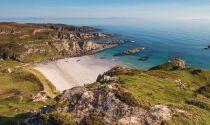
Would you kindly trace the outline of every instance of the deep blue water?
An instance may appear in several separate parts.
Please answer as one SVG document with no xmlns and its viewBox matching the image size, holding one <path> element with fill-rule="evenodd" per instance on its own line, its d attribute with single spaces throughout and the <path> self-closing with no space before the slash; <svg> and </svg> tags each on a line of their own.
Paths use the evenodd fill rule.
<svg viewBox="0 0 210 125">
<path fill-rule="evenodd" d="M 129 39 L 135 41 L 135 43 L 130 43 L 124 44 L 114 48 L 104 51 L 95 55 L 99 57 L 103 57 L 114 60 L 124 65 L 143 69 L 147 69 L 159 64 L 163 63 L 172 58 L 182 58 L 188 62 L 189 66 L 193 67 L 197 67 L 206 69 L 210 69 L 210 50 L 204 50 L 204 48 L 210 45 L 210 21 L 206 20 L 194 20 L 172 21 L 156 21 L 136 19 L 55 19 L 57 20 L 49 19 L 25 19 L 13 20 L 15 19 L 7 20 L 8 21 L 26 22 L 49 23 L 62 23 L 76 25 L 84 25 L 93 26 L 102 29 L 102 32 L 113 33 L 119 34 L 118 38 Z M 127 49 L 131 49 L 140 46 L 146 47 L 142 53 L 128 56 L 114 57 L 113 55 Z M 138 59 L 146 59 L 145 61 L 141 61 Z M 0 20 L 1 22 L 6 20 Z"/>
</svg>

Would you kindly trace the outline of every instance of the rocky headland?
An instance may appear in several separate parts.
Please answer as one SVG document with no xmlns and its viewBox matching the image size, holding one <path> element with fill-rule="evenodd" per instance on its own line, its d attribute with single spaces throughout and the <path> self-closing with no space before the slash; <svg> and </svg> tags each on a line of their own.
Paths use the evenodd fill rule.
<svg viewBox="0 0 210 125">
<path fill-rule="evenodd" d="M 80 56 L 93 54 L 106 49 L 114 47 L 122 43 L 128 42 L 128 40 L 105 41 L 101 42 L 96 42 L 98 41 L 93 42 L 92 39 L 108 38 L 116 36 L 115 34 L 97 33 L 98 29 L 93 29 L 95 28 L 85 26 L 79 27 L 61 24 L 29 24 L 7 23 L 0 23 L 0 56 L 4 59 L 11 59 L 23 62 L 41 62 L 47 60 L 53 60 L 61 58 L 70 57 Z"/>
</svg>

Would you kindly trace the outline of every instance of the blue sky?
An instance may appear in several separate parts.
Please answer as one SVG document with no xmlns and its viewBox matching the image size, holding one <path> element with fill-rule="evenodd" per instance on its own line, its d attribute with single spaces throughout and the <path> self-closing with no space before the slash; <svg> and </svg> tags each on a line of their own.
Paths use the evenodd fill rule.
<svg viewBox="0 0 210 125">
<path fill-rule="evenodd" d="M 165 18 L 172 19 L 187 18 L 198 19 L 202 18 L 203 19 L 210 18 L 210 0 L 0 0 L 0 18 L 24 17 L 35 17 L 58 18 L 100 18 L 111 18 L 118 17 L 122 18 L 128 17 L 128 18 L 132 17 L 137 18 Z"/>
</svg>

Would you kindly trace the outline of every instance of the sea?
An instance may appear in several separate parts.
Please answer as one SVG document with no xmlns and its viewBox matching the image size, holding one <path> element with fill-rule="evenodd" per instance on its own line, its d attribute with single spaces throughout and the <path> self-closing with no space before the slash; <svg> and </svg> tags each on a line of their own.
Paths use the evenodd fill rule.
<svg viewBox="0 0 210 125">
<path fill-rule="evenodd" d="M 149 69 L 154 66 L 159 65 L 166 62 L 171 59 L 178 58 L 182 59 L 187 61 L 189 67 L 195 67 L 205 69 L 210 69 L 210 49 L 203 49 L 210 45 L 210 20 L 200 19 L 194 19 L 172 20 L 156 20 L 152 19 L 130 18 L 102 18 L 98 19 L 94 18 L 76 18 L 50 19 L 42 18 L 44 19 L 36 18 L 27 18 L 23 19 L 0 19 L 1 22 L 5 21 L 9 22 L 32 23 L 58 23 L 74 25 L 79 26 L 91 26 L 102 30 L 99 32 L 118 34 L 115 38 L 110 39 L 128 39 L 132 41 L 131 43 L 122 44 L 118 46 L 101 52 L 94 55 L 96 57 L 104 59 L 104 58 L 112 60 L 122 65 L 134 68 L 145 69 L 145 70 Z M 141 52 L 133 55 L 119 56 L 113 56 L 116 54 L 121 52 L 125 50 L 136 48 L 137 47 L 144 47 L 145 49 Z"/>
</svg>

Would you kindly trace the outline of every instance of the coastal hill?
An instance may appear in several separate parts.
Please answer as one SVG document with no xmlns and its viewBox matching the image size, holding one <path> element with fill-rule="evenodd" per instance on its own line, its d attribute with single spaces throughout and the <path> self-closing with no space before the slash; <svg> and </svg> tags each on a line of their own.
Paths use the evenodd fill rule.
<svg viewBox="0 0 210 125">
<path fill-rule="evenodd" d="M 186 63 L 181 60 L 175 59 L 157 67 L 147 71 L 140 70 L 121 67 L 115 67 L 108 71 L 98 77 L 97 82 L 81 87 L 76 87 L 65 91 L 57 97 L 57 104 L 43 108 L 40 111 L 33 114 L 26 120 L 25 124 L 70 124 L 68 125 L 75 124 L 101 125 L 114 124 L 126 125 L 155 124 L 175 124 L 179 125 L 181 124 L 185 125 L 187 124 L 192 125 L 197 124 L 208 125 L 210 122 L 210 102 L 209 98 L 210 94 L 209 87 L 209 83 L 210 71 L 208 71 L 186 67 Z M 174 67 L 178 67 L 175 70 Z"/>
<path fill-rule="evenodd" d="M 92 39 L 109 38 L 115 36 L 112 34 L 98 33 L 96 29 L 89 27 L 78 27 L 60 24 L 28 24 L 6 23 L 0 23 L 0 51 L 1 55 L 0 66 L 0 124 L 47 125 L 78 125 L 105 125 L 109 124 L 124 125 L 154 124 L 185 125 L 187 124 L 192 125 L 197 124 L 210 125 L 210 71 L 201 69 L 192 68 L 188 67 L 186 62 L 180 59 L 171 60 L 161 65 L 154 67 L 147 71 L 138 69 L 127 68 L 119 66 L 115 67 L 97 77 L 96 82 L 66 90 L 61 93 L 53 86 L 49 80 L 38 71 L 33 68 L 33 63 L 43 62 L 63 58 L 87 55 L 96 53 L 105 49 L 113 47 L 128 41 L 128 40 L 105 41 L 101 42 L 97 41 L 91 41 Z"/>
</svg>

